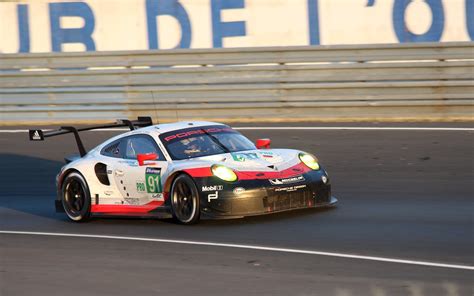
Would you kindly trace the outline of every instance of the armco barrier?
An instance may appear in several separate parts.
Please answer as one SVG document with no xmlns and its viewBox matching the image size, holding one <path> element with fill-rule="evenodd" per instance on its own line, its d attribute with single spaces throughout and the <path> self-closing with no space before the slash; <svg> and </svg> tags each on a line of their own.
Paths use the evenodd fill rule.
<svg viewBox="0 0 474 296">
<path fill-rule="evenodd" d="M 222 121 L 285 121 L 442 120 L 473 120 L 474 104 L 474 43 L 470 42 L 442 43 L 337 46 L 187 50 L 26 54 L 0 54 L 0 125 L 108 121 L 112 119 L 149 115 L 160 121 L 199 119 Z"/>
</svg>

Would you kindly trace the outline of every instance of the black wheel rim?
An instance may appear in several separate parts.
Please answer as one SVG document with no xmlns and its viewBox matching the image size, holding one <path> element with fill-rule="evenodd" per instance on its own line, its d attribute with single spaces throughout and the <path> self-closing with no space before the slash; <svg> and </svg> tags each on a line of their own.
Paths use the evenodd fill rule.
<svg viewBox="0 0 474 296">
<path fill-rule="evenodd" d="M 85 203 L 85 193 L 84 189 L 81 184 L 78 180 L 72 179 L 67 183 L 65 190 L 65 202 L 70 213 L 76 216 L 80 214 L 84 207 Z"/>
<path fill-rule="evenodd" d="M 192 219 L 194 214 L 196 205 L 195 204 L 195 198 L 193 192 L 185 182 L 180 181 L 175 184 L 175 189 L 173 193 L 174 211 L 176 216 L 179 220 L 183 222 L 187 222 Z"/>
</svg>

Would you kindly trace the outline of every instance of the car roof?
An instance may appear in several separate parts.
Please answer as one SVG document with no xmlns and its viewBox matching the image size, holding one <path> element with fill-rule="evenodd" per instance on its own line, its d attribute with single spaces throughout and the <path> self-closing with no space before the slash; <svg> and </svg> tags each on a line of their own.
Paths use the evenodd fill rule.
<svg viewBox="0 0 474 296">
<path fill-rule="evenodd" d="M 110 144 L 110 143 L 122 138 L 125 137 L 137 134 L 148 134 L 157 137 L 161 134 L 168 132 L 187 128 L 214 125 L 226 125 L 222 123 L 203 121 L 180 121 L 182 122 L 167 123 L 154 125 L 146 127 L 140 128 L 117 135 L 108 139 L 93 149 L 94 150 L 100 150 L 105 146 Z"/>
<path fill-rule="evenodd" d="M 157 135 L 168 132 L 187 128 L 198 127 L 213 125 L 226 125 L 224 124 L 215 122 L 203 121 L 179 121 L 181 122 L 177 122 L 169 123 L 159 124 L 142 128 L 135 130 L 137 133 L 140 132 L 145 132 L 152 133 Z"/>
</svg>

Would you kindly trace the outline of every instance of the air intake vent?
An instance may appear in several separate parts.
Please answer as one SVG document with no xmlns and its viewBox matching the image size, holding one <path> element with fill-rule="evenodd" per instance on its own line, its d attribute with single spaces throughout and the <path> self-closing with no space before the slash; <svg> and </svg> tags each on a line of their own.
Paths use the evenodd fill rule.
<svg viewBox="0 0 474 296">
<path fill-rule="evenodd" d="M 95 173 L 99 181 L 103 184 L 109 186 L 110 184 L 107 173 L 107 168 L 105 164 L 101 163 L 97 163 L 94 168 L 95 169 Z"/>
</svg>

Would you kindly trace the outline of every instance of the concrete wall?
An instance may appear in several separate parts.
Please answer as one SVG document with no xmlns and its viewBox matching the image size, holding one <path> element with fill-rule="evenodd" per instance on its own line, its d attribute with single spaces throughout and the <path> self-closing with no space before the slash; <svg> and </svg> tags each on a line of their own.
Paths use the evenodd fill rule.
<svg viewBox="0 0 474 296">
<path fill-rule="evenodd" d="M 261 121 L 420 121 L 424 120 L 437 121 L 474 120 L 474 73 L 474 42 L 438 42 L 382 45 L 349 45 L 282 47 L 129 51 L 13 54 L 0 55 L 0 125 L 22 125 L 109 122 L 111 118 L 135 118 L 139 116 L 151 116 L 161 122 L 181 120 L 208 120 L 230 122 Z"/>
</svg>

